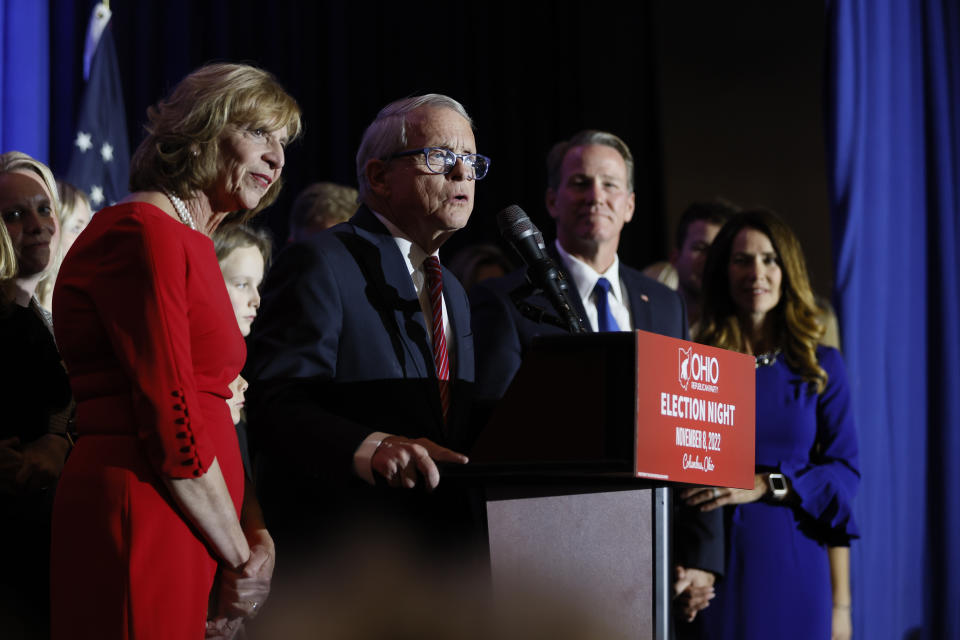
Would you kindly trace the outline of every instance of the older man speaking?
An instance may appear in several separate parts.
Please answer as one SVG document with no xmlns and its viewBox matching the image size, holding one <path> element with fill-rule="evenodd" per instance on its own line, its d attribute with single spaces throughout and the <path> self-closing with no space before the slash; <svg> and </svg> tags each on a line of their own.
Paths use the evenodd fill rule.
<svg viewBox="0 0 960 640">
<path fill-rule="evenodd" d="M 399 100 L 383 108 L 365 132 L 356 158 L 361 206 L 351 219 L 285 251 L 278 259 L 266 283 L 262 309 L 251 336 L 248 365 L 251 430 L 262 454 L 260 489 L 265 510 L 281 536 L 284 530 L 308 536 L 342 521 L 343 515 L 396 515 L 414 521 L 439 520 L 450 516 L 449 505 L 419 489 L 434 490 L 441 479 L 436 462 L 467 463 L 461 453 L 470 440 L 468 424 L 474 360 L 468 300 L 459 282 L 438 263 L 438 249 L 455 232 L 466 225 L 473 209 L 475 184 L 487 174 L 490 160 L 477 152 L 471 120 L 459 102 L 442 95 L 432 94 Z"/>
</svg>

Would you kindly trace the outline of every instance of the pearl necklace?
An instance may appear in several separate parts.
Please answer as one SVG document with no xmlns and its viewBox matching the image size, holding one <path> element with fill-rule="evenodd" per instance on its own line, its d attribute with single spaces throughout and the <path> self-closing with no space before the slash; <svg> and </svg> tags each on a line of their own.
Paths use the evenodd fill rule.
<svg viewBox="0 0 960 640">
<path fill-rule="evenodd" d="M 170 201 L 181 220 L 192 229 L 196 231 L 197 227 L 193 218 L 182 199 L 166 189 L 163 189 L 163 192 Z"/>
</svg>

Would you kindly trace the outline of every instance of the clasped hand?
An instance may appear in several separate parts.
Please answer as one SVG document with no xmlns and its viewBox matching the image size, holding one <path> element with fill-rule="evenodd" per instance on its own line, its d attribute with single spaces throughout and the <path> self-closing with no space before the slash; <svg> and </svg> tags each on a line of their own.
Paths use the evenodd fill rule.
<svg viewBox="0 0 960 640">
<path fill-rule="evenodd" d="M 695 568 L 688 568 L 677 565 L 675 569 L 674 597 L 676 606 L 688 622 L 692 622 L 700 611 L 706 608 L 715 596 L 714 584 L 716 576 L 711 572 Z"/>
<path fill-rule="evenodd" d="M 269 595 L 272 576 L 275 564 L 275 550 L 273 541 L 266 529 L 260 529 L 249 536 L 250 556 L 246 563 L 237 569 L 221 566 L 219 579 L 218 606 L 217 614 L 207 621 L 206 639 L 211 640 L 230 640 L 242 627 L 245 620 L 253 618 L 259 611 Z"/>
<path fill-rule="evenodd" d="M 26 491 L 36 491 L 50 486 L 59 476 L 62 470 L 68 446 L 66 440 L 55 435 L 47 434 L 23 446 L 17 437 L 0 440 L 0 493 L 9 495 Z"/>
</svg>

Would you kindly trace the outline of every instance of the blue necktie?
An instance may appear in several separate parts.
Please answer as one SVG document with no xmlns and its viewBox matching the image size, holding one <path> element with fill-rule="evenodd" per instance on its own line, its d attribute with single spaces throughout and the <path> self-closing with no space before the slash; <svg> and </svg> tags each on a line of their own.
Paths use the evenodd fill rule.
<svg viewBox="0 0 960 640">
<path fill-rule="evenodd" d="M 620 330 L 620 329 L 611 311 L 608 301 L 608 296 L 611 286 L 609 281 L 602 276 L 597 282 L 594 289 L 595 302 L 597 310 L 597 324 L 599 332 L 615 332 Z"/>
</svg>

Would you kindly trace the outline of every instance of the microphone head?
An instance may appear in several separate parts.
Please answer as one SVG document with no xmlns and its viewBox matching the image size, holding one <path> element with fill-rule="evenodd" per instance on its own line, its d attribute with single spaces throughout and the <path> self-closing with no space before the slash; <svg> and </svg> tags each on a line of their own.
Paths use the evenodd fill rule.
<svg viewBox="0 0 960 640">
<path fill-rule="evenodd" d="M 507 238 L 516 237 L 525 235 L 535 228 L 526 213 L 517 205 L 511 205 L 501 210 L 497 215 L 497 223 L 501 235 Z"/>
<path fill-rule="evenodd" d="M 542 234 L 539 230 L 534 230 L 534 238 L 541 251 L 546 251 L 546 246 Z M 532 227 L 535 229 L 537 227 Z"/>
</svg>

